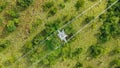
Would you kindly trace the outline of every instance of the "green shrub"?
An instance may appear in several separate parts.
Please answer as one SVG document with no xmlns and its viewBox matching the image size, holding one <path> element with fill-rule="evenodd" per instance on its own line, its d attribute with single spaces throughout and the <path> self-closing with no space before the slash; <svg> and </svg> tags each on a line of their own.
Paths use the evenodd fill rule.
<svg viewBox="0 0 120 68">
<path fill-rule="evenodd" d="M 5 67 L 9 67 L 11 65 L 15 62 L 17 58 L 13 56 L 8 58 L 7 59 L 3 64 Z"/>
<path fill-rule="evenodd" d="M 43 41 L 45 38 L 51 34 L 60 27 L 59 24 L 61 21 L 60 19 L 56 19 L 56 20 L 49 24 L 46 24 L 45 26 L 46 28 L 38 34 L 36 35 L 32 41 L 33 44 L 35 45 L 39 44 L 39 42 Z M 48 44 L 49 42 L 50 41 L 52 40 L 48 40 Z M 38 21 L 38 23 L 40 22 L 42 21 Z M 52 44 L 52 43 L 51 42 L 51 44 Z"/>
<path fill-rule="evenodd" d="M 13 20 L 16 27 L 19 25 L 19 21 L 20 22 L 18 18 L 14 18 Z"/>
<path fill-rule="evenodd" d="M 75 66 L 75 68 L 82 68 L 83 66 L 83 64 L 79 62 L 77 62 Z"/>
<path fill-rule="evenodd" d="M 10 41 L 6 40 L 4 41 L 0 41 L 0 52 L 7 48 L 10 43 Z"/>
<path fill-rule="evenodd" d="M 1 12 L 6 8 L 7 4 L 8 3 L 2 3 L 4 4 L 0 5 L 0 12 Z"/>
<path fill-rule="evenodd" d="M 64 2 L 69 2 L 71 0 L 64 0 Z"/>
<path fill-rule="evenodd" d="M 48 2 L 46 2 L 43 6 L 43 11 L 46 11 L 54 6 L 54 2 L 52 1 Z"/>
<path fill-rule="evenodd" d="M 53 8 L 49 10 L 51 11 L 48 12 L 48 17 L 54 16 L 57 12 L 57 8 Z"/>
<path fill-rule="evenodd" d="M 68 45 L 66 45 L 62 47 L 62 50 L 61 55 L 63 60 L 67 58 L 73 58 L 72 51 L 71 47 Z"/>
<path fill-rule="evenodd" d="M 25 53 L 29 51 L 33 48 L 33 45 L 31 41 L 27 42 L 29 41 L 27 41 L 24 46 L 23 46 L 21 51 L 24 53 Z"/>
<path fill-rule="evenodd" d="M 105 42 L 109 40 L 110 40 L 110 38 L 115 36 L 118 35 L 119 35 L 119 29 L 120 29 L 118 24 L 106 22 L 103 22 L 106 24 L 102 24 L 104 25 L 100 28 L 100 32 L 102 33 L 99 33 L 99 39 L 101 42 Z"/>
<path fill-rule="evenodd" d="M 110 67 L 113 68 L 114 67 L 115 68 L 119 68 L 120 66 L 120 59 L 116 59 L 110 62 Z"/>
<path fill-rule="evenodd" d="M 17 3 L 18 7 L 19 5 L 20 7 L 25 9 L 26 8 L 30 6 L 33 2 L 33 0 L 18 0 Z"/>
<path fill-rule="evenodd" d="M 10 32 L 14 32 L 12 31 L 16 30 L 15 22 L 11 20 L 11 21 L 8 22 L 7 27 L 7 31 Z"/>
<path fill-rule="evenodd" d="M 58 46 L 60 46 L 60 43 L 55 40 L 57 39 L 53 37 L 49 37 L 46 41 L 46 48 L 52 50 L 56 48 Z"/>
<path fill-rule="evenodd" d="M 65 8 L 65 4 L 63 3 L 61 3 L 58 5 L 60 9 L 61 9 Z"/>
<path fill-rule="evenodd" d="M 18 18 L 19 17 L 19 13 L 15 10 L 9 10 L 8 12 L 7 10 L 7 14 L 11 19 L 11 17 L 14 18 Z"/>
<path fill-rule="evenodd" d="M 101 55 L 104 51 L 102 47 L 97 45 L 92 45 L 92 47 L 91 45 L 89 49 L 90 55 L 91 56 L 94 58 L 95 58 Z"/>
<path fill-rule="evenodd" d="M 39 25 L 42 24 L 42 20 L 40 19 L 35 19 L 37 20 L 33 23 L 32 24 L 31 28 L 31 32 L 35 32 L 33 31 L 36 30 Z"/>
<path fill-rule="evenodd" d="M 119 22 L 120 22 L 118 19 L 119 19 L 119 14 L 120 16 L 119 11 L 120 10 L 119 7 L 120 7 L 119 4 L 120 3 L 116 3 L 114 7 L 110 8 L 107 12 L 108 13 L 106 13 L 101 16 L 100 15 L 100 20 L 103 21 L 103 24 L 100 28 L 100 32 L 98 38 L 99 41 L 103 43 L 104 43 L 111 39 L 111 38 L 115 38 L 119 36 L 120 34 L 120 26 L 119 28 L 120 24 Z M 115 2 L 115 0 L 109 0 L 108 2 L 108 6 L 112 4 L 111 3 Z"/>
<path fill-rule="evenodd" d="M 94 16 L 89 16 L 85 18 L 85 24 L 89 23 L 93 18 L 94 20 Z"/>
<path fill-rule="evenodd" d="M 83 8 L 83 6 L 85 2 L 84 0 L 78 0 L 75 5 L 75 7 L 78 11 L 82 6 Z"/>
<path fill-rule="evenodd" d="M 50 64 L 49 60 L 46 58 L 42 60 L 42 62 L 45 66 L 46 65 Z"/>
<path fill-rule="evenodd" d="M 110 55 L 116 55 L 120 54 L 120 47 L 118 47 L 116 48 L 110 52 Z"/>
<path fill-rule="evenodd" d="M 44 40 L 44 38 L 41 34 L 41 32 L 39 33 L 33 38 L 32 43 L 33 45 L 37 45 Z"/>
<path fill-rule="evenodd" d="M 78 55 L 82 52 L 82 48 L 79 48 L 75 49 L 75 50 L 72 54 L 73 56 L 77 56 Z"/>
<path fill-rule="evenodd" d="M 1 18 L 0 19 L 0 27 L 3 23 L 3 22 Z"/>
<path fill-rule="evenodd" d="M 105 21 L 105 19 L 107 15 L 105 13 L 99 16 L 100 21 Z"/>
<path fill-rule="evenodd" d="M 59 19 L 54 20 L 53 22 L 50 22 L 50 23 L 45 25 L 46 26 L 46 29 L 43 31 L 46 32 L 44 33 L 45 34 L 45 36 L 48 36 L 53 33 L 56 30 L 59 28 L 63 25 L 61 24 L 61 20 Z M 46 34 L 45 33 L 46 33 Z"/>
<path fill-rule="evenodd" d="M 73 37 L 73 35 L 76 31 L 73 27 L 73 25 L 72 24 L 68 24 L 70 25 L 64 28 L 66 33 L 68 34 L 68 37 L 66 38 L 70 38 L 72 35 Z"/>
<path fill-rule="evenodd" d="M 96 0 L 88 0 L 92 2 L 98 1 Z"/>
</svg>

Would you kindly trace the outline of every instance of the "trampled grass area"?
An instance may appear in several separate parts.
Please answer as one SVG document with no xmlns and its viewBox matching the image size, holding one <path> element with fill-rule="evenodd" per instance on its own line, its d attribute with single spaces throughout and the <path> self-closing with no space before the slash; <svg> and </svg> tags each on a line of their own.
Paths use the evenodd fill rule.
<svg viewBox="0 0 120 68">
<path fill-rule="evenodd" d="M 2 27 L 0 22 L 0 42 L 6 40 L 4 41 L 8 40 L 10 42 L 8 47 L 0 53 L 0 67 L 3 68 L 9 67 L 16 68 L 30 68 L 28 67 L 35 68 L 77 68 L 75 67 L 78 62 L 78 66 L 82 66 L 84 68 L 109 68 L 110 65 L 109 65 L 111 61 L 120 56 L 118 55 L 110 55 L 112 51 L 113 50 L 120 46 L 120 39 L 118 36 L 117 41 L 113 37 L 111 40 L 104 44 L 99 44 L 105 48 L 105 52 L 103 54 L 96 58 L 91 58 L 89 55 L 89 47 L 96 44 L 98 40 L 96 35 L 100 32 L 99 30 L 103 23 L 98 19 L 96 19 L 94 23 L 86 28 L 67 43 L 67 44 L 63 45 L 61 44 L 65 43 L 59 39 L 57 35 L 57 32 L 53 34 L 56 30 L 70 21 L 76 17 L 76 16 L 84 11 L 99 1 L 99 0 L 94 1 L 94 2 L 90 0 L 84 0 L 84 5 L 78 9 L 75 8 L 75 4 L 79 1 L 77 0 L 34 0 L 32 4 L 26 9 L 22 11 L 19 12 L 19 6 L 18 9 L 19 17 L 17 18 L 19 21 L 17 28 L 13 32 L 9 33 L 5 32 L 6 25 L 9 23 L 9 19 L 7 19 L 6 15 L 9 10 L 15 9 L 17 1 L 5 1 L 8 3 L 6 7 L 0 14 L 0 19 L 3 19 Z M 73 35 L 80 29 L 82 28 L 98 15 L 101 12 L 106 8 L 108 2 L 105 0 L 101 0 L 101 2 L 97 5 L 82 15 L 74 21 L 63 28 L 68 35 L 70 37 L 66 38 L 68 39 Z M 39 44 L 40 42 L 44 40 L 45 38 L 46 40 L 43 44 Z M 61 45 L 63 46 L 60 48 L 56 49 L 56 47 Z M 48 54 L 53 51 L 50 55 L 46 56 Z M 48 4 L 50 5 L 46 7 L 45 5 L 49 5 Z M 52 33 L 52 36 L 48 36 L 51 35 Z M 44 58 L 42 57 L 47 56 Z M 5 2 L 4 0 L 3 3 Z M 77 52 L 78 54 L 75 53 Z"/>
</svg>

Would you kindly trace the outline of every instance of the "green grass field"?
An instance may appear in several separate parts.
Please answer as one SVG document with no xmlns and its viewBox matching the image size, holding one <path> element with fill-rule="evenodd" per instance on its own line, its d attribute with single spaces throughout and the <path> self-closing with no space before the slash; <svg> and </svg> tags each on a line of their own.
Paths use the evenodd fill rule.
<svg viewBox="0 0 120 68">
<path fill-rule="evenodd" d="M 116 0 L 109 0 L 111 1 L 103 0 L 50 0 L 11 0 L 13 1 L 5 0 L 0 0 L 0 68 L 119 68 L 120 66 L 120 22 L 120 12 L 119 7 L 120 2 Z M 63 28 L 68 35 L 67 40 L 69 40 L 68 43 L 65 43 L 59 39 L 57 35 L 57 31 L 60 27 L 62 31 Z M 94 20 L 97 16 L 112 4 L 115 3 L 113 2 L 117 2 L 105 12 L 96 19 Z M 82 31 L 76 35 L 75 36 L 74 35 L 78 30 L 82 29 Z M 84 27 L 88 24 L 89 24 L 85 29 Z M 74 36 L 72 39 L 69 39 L 73 36 Z M 90 21 L 95 20 L 92 22 Z M 68 24 L 65 26 L 63 25 Z M 60 45 L 60 48 L 56 48 L 59 47 Z M 93 46 L 93 50 L 92 49 Z"/>
</svg>

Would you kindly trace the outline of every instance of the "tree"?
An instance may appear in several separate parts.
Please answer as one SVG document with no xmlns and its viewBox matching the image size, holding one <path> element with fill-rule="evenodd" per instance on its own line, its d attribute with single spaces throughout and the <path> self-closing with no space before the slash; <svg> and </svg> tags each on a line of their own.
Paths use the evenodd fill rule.
<svg viewBox="0 0 120 68">
<path fill-rule="evenodd" d="M 84 0 L 78 0 L 75 5 L 76 9 L 79 10 L 82 6 L 83 8 L 83 6 L 85 2 Z"/>
</svg>

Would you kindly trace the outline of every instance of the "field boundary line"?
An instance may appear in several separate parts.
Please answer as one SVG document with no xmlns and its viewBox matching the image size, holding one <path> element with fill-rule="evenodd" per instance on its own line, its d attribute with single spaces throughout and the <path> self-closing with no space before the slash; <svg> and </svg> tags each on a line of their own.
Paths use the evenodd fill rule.
<svg viewBox="0 0 120 68">
<path fill-rule="evenodd" d="M 114 5 L 120 0 L 118 0 L 116 1 L 109 6 L 109 7 L 104 10 L 99 14 L 91 21 L 86 25 L 75 33 L 73 36 L 68 39 L 66 43 L 63 44 L 65 44 L 69 41 L 75 36 L 78 34 L 84 29 L 94 22 L 94 20 L 95 20 L 101 15 L 104 13 Z M 38 63 L 51 54 L 57 49 L 61 47 L 60 46 L 58 47 L 54 50 L 49 53 L 39 60 L 32 64 L 29 68 L 31 68 L 33 65 Z"/>
</svg>

